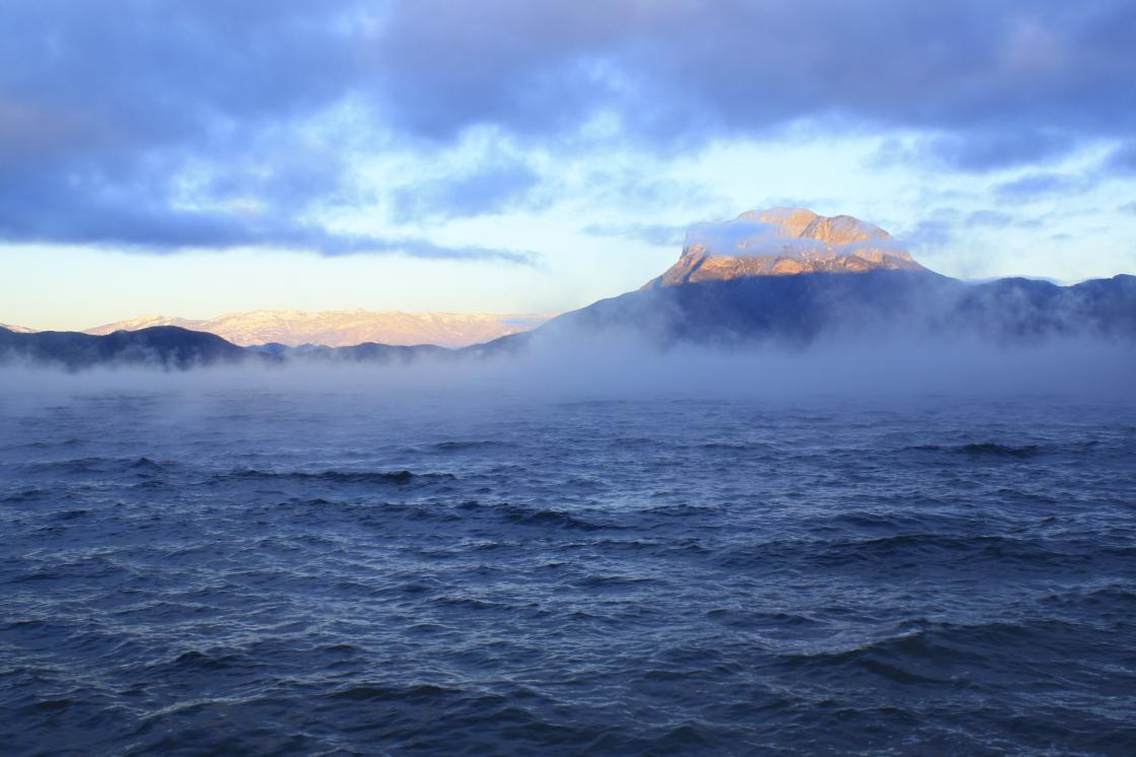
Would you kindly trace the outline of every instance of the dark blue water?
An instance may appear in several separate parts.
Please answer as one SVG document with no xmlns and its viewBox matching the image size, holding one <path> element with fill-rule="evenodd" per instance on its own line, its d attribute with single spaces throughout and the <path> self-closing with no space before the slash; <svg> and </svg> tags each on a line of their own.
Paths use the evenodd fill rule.
<svg viewBox="0 0 1136 757">
<path fill-rule="evenodd" d="M 854 401 L 846 397 L 785 403 L 731 400 L 414 402 L 367 392 L 329 393 L 214 388 L 192 392 L 90 391 L 0 398 L 0 751 L 99 753 L 187 752 L 732 753 L 1136 753 L 1136 412 L 1130 404 L 1067 399 Z"/>
</svg>

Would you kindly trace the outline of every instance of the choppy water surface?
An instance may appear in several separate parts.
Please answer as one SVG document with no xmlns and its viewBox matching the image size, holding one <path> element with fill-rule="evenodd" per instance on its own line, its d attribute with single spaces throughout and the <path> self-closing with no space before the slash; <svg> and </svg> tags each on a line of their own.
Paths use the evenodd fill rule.
<svg viewBox="0 0 1136 757">
<path fill-rule="evenodd" d="M 1130 405 L 1045 400 L 858 403 L 837 399 L 793 403 L 676 400 L 404 404 L 383 394 L 202 390 L 191 395 L 125 391 L 0 399 L 0 743 L 4 752 L 278 751 L 283 752 L 756 752 L 982 753 L 1010 751 L 1132 754 L 1136 744 L 1136 415 Z"/>
</svg>

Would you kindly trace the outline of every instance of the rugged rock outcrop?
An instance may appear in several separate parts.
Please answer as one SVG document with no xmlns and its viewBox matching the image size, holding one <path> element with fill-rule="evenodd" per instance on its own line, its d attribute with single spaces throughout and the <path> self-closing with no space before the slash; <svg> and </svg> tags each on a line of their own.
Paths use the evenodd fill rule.
<svg viewBox="0 0 1136 757">
<path fill-rule="evenodd" d="M 769 210 L 745 212 L 732 221 L 719 224 L 701 224 L 691 229 L 678 262 L 660 276 L 647 283 L 644 289 L 711 281 L 726 281 L 755 276 L 778 276 L 808 273 L 860 273 L 876 270 L 926 270 L 883 229 L 850 216 L 824 217 L 806 209 L 792 208 L 777 208 Z"/>
</svg>

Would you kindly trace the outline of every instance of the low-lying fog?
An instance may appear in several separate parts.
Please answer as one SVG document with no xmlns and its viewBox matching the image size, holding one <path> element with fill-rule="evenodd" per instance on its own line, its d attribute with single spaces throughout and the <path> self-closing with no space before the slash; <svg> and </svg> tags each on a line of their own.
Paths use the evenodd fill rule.
<svg viewBox="0 0 1136 757">
<path fill-rule="evenodd" d="M 227 391 L 372 394 L 399 401 L 427 400 L 454 405 L 519 400 L 735 398 L 773 402 L 818 397 L 872 401 L 925 396 L 992 396 L 1067 395 L 1095 400 L 1130 399 L 1136 380 L 1136 350 L 1131 345 L 1089 340 L 1050 341 L 1042 345 L 1003 347 L 974 342 L 937 343 L 893 340 L 883 343 L 829 341 L 801 349 L 771 347 L 731 350 L 681 346 L 663 351 L 634 339 L 606 336 L 566 349 L 559 340 L 540 340 L 521 354 L 469 359 L 420 359 L 410 363 L 294 362 L 283 364 L 197 368 L 182 372 L 143 368 L 110 367 L 69 373 L 59 369 L 14 365 L 0 367 L 0 390 L 8 403 L 39 396 L 138 391 L 187 395 Z"/>
</svg>

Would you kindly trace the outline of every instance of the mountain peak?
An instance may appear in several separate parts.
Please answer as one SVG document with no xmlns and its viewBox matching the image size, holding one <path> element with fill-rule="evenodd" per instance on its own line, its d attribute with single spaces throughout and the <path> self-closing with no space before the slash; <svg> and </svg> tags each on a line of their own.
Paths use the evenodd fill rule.
<svg viewBox="0 0 1136 757">
<path fill-rule="evenodd" d="M 16 325 L 0 323 L 0 329 L 4 329 L 13 333 L 21 333 L 25 334 L 30 333 L 34 333 L 35 330 Z"/>
<path fill-rule="evenodd" d="M 806 208 L 779 208 L 746 211 L 732 221 L 696 224 L 689 229 L 680 260 L 661 276 L 648 283 L 647 288 L 715 280 L 727 280 L 752 276 L 788 275 L 819 272 L 838 273 L 855 273 L 873 270 L 926 270 L 882 228 L 848 215 L 822 216 Z"/>
<path fill-rule="evenodd" d="M 749 210 L 739 215 L 736 220 L 765 224 L 775 227 L 786 237 L 799 237 L 804 230 L 820 216 L 812 210 L 803 208 L 777 207 L 763 210 Z"/>
</svg>

